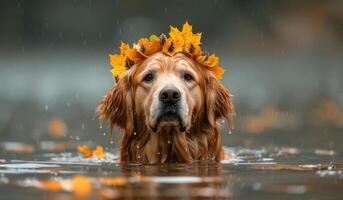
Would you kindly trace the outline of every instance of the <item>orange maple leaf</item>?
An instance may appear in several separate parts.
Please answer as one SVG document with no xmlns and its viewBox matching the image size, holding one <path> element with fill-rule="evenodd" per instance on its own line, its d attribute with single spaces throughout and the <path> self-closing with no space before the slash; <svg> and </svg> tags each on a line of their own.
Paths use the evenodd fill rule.
<svg viewBox="0 0 343 200">
<path fill-rule="evenodd" d="M 78 146 L 78 151 L 83 154 L 84 158 L 88 158 L 93 156 L 93 151 L 86 145 L 81 145 L 83 146 Z"/>
</svg>

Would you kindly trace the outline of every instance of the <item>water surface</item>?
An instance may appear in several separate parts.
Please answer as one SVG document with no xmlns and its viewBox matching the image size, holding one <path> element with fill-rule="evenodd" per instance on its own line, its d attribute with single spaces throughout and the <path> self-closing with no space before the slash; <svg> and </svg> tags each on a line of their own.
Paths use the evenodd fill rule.
<svg viewBox="0 0 343 200">
<path fill-rule="evenodd" d="M 1 142 L 0 177 L 0 199 L 266 199 L 343 199 L 343 162 L 342 151 L 336 150 L 311 148 L 279 147 L 271 145 L 254 148 L 238 147 L 224 148 L 236 156 L 233 160 L 225 160 L 220 163 L 205 161 L 183 164 L 146 165 L 140 164 L 120 164 L 117 159 L 117 151 L 110 149 L 106 150 L 107 157 L 103 159 L 95 158 L 84 158 L 75 149 L 77 142 L 61 142 L 46 141 L 36 144 L 27 144 L 15 142 Z M 63 145 L 63 150 L 57 148 Z"/>
</svg>

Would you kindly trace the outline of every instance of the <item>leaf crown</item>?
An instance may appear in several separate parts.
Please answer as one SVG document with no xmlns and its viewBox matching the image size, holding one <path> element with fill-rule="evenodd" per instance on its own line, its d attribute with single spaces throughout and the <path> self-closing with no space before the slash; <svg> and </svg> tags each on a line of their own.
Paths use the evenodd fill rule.
<svg viewBox="0 0 343 200">
<path fill-rule="evenodd" d="M 142 61 L 153 54 L 157 52 L 162 51 L 165 55 L 172 56 L 178 53 L 184 53 L 188 55 L 193 59 L 208 69 L 212 73 L 214 74 L 217 80 L 220 80 L 224 73 L 224 69 L 218 65 L 219 63 L 219 58 L 214 54 L 210 54 L 206 52 L 201 49 L 201 41 L 202 33 L 193 33 L 191 25 L 187 22 L 184 22 L 181 32 L 177 27 L 170 26 L 169 38 L 164 34 L 159 35 L 161 36 L 152 35 L 148 38 L 143 38 L 139 39 L 137 43 L 134 43 L 131 48 L 128 44 L 121 42 L 119 49 L 121 54 L 110 54 L 110 63 L 112 67 L 111 71 L 114 78 L 117 80 L 124 75 L 125 71 L 129 69 L 134 65 Z"/>
</svg>

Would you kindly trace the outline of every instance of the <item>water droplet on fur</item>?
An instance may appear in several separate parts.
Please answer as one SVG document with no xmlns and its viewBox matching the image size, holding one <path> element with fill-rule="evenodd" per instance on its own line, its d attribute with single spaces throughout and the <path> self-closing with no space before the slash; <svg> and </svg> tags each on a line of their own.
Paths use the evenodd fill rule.
<svg viewBox="0 0 343 200">
<path fill-rule="evenodd" d="M 136 131 L 135 133 L 134 131 L 133 135 L 137 135 Z"/>
<path fill-rule="evenodd" d="M 102 125 L 98 127 L 100 128 L 101 129 L 102 129 Z"/>
<path fill-rule="evenodd" d="M 115 142 L 112 140 L 111 139 L 110 144 L 113 144 Z"/>
<path fill-rule="evenodd" d="M 106 132 L 104 132 L 103 135 L 106 136 Z"/>
<path fill-rule="evenodd" d="M 172 143 L 170 142 L 172 141 L 168 140 L 168 144 Z"/>
<path fill-rule="evenodd" d="M 157 155 L 160 155 L 162 153 L 158 152 L 157 151 Z"/>
<path fill-rule="evenodd" d="M 231 129 L 230 131 L 229 129 L 228 134 L 231 135 L 232 133 Z"/>
<path fill-rule="evenodd" d="M 138 148 L 136 149 L 139 149 L 139 145 L 135 146 Z"/>
</svg>

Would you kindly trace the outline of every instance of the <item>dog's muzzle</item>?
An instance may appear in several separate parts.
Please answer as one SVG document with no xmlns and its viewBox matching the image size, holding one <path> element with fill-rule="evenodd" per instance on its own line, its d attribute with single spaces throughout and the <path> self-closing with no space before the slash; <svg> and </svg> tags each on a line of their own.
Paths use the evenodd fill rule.
<svg viewBox="0 0 343 200">
<path fill-rule="evenodd" d="M 161 122 L 167 122 L 165 123 L 175 124 L 175 122 L 178 122 L 180 131 L 183 132 L 187 129 L 183 126 L 182 120 L 179 111 L 181 96 L 181 94 L 179 90 L 175 87 L 166 87 L 161 90 L 159 94 L 159 98 L 161 109 L 157 120 L 156 127 L 153 128 L 153 131 L 157 131 L 158 127 Z"/>
</svg>

